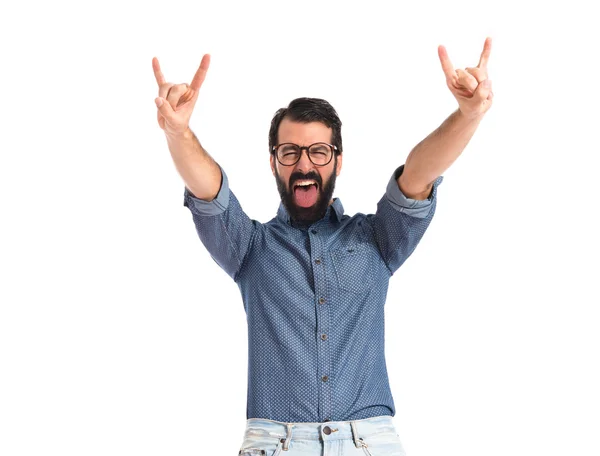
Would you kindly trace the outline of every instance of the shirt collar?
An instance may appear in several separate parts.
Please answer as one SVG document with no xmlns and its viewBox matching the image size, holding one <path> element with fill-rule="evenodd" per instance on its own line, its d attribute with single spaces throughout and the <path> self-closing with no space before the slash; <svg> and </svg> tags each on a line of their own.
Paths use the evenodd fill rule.
<svg viewBox="0 0 600 456">
<path fill-rule="evenodd" d="M 339 198 L 334 198 L 332 204 L 329 205 L 324 217 L 327 221 L 330 217 L 334 222 L 336 218 L 339 223 L 342 219 L 344 212 L 343 206 Z M 277 218 L 287 224 L 290 224 L 290 218 L 288 213 L 281 201 L 277 213 Z"/>
</svg>

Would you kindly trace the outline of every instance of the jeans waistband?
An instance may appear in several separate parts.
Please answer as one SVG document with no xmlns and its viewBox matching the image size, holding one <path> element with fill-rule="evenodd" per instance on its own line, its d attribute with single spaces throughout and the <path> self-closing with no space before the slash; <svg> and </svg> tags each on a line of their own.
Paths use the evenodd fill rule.
<svg viewBox="0 0 600 456">
<path fill-rule="evenodd" d="M 286 441 L 284 447 L 285 449 L 291 440 L 330 440 L 353 439 L 356 447 L 362 446 L 361 439 L 383 432 L 396 432 L 392 416 L 382 415 L 359 420 L 316 422 L 283 422 L 260 418 L 251 418 L 246 421 L 246 435 L 278 438 Z"/>
</svg>

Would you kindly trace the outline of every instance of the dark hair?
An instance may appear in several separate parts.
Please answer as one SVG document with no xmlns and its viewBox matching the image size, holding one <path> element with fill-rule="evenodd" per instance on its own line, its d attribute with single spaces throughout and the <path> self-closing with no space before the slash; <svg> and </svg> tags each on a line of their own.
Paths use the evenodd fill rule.
<svg viewBox="0 0 600 456">
<path fill-rule="evenodd" d="M 281 121 L 286 117 L 293 121 L 306 123 L 313 122 L 320 122 L 332 129 L 331 143 L 337 147 L 337 154 L 341 154 L 343 150 L 342 145 L 341 128 L 342 124 L 335 109 L 325 100 L 317 98 L 311 98 L 303 97 L 292 100 L 289 104 L 287 108 L 280 108 L 275 114 L 271 122 L 269 134 L 269 150 L 272 154 L 272 148 L 278 144 L 278 131 Z"/>
</svg>

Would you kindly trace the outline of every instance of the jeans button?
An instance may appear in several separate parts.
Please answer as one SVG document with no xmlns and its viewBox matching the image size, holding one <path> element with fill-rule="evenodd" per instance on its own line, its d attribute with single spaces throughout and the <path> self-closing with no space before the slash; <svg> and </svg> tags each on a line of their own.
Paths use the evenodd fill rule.
<svg viewBox="0 0 600 456">
<path fill-rule="evenodd" d="M 326 426 L 323 428 L 323 432 L 327 435 L 331 434 L 331 428 L 328 426 Z"/>
</svg>

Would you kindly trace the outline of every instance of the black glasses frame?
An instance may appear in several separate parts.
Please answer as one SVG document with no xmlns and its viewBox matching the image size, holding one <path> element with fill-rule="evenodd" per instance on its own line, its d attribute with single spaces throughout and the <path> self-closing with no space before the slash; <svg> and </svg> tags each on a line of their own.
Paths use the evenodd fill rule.
<svg viewBox="0 0 600 456">
<path fill-rule="evenodd" d="M 310 162 L 316 166 L 324 166 L 328 165 L 331 161 L 335 153 L 337 153 L 338 149 L 335 145 L 323 142 L 312 143 L 310 146 L 300 146 L 296 144 L 292 143 L 282 143 L 276 146 L 272 146 L 272 152 L 275 156 L 277 160 L 281 165 L 286 166 L 294 166 L 300 159 L 302 155 L 303 150 L 305 150 Z M 316 145 L 319 144 L 327 145 L 331 150 L 331 155 L 329 160 L 325 164 L 320 164 L 314 163 L 310 155 L 309 150 L 312 146 Z M 300 153 L 297 160 L 293 163 L 287 164 L 281 162 L 277 152 L 279 148 L 284 145 L 291 145 L 295 146 L 299 149 Z"/>
</svg>

